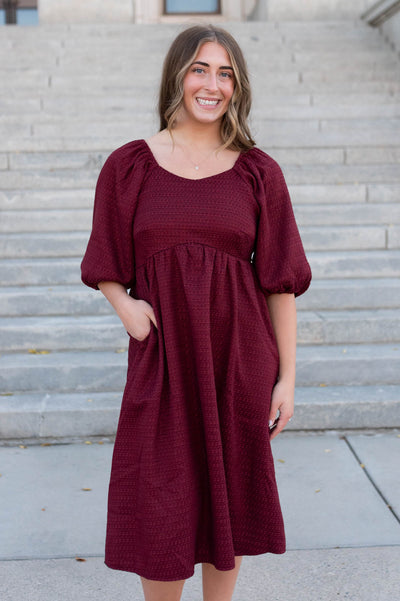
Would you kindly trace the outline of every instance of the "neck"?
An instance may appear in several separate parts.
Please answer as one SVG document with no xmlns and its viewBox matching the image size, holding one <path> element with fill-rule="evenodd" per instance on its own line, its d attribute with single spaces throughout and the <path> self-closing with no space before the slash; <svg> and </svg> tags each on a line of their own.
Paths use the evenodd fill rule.
<svg viewBox="0 0 400 601">
<path fill-rule="evenodd" d="M 193 123 L 177 123 L 173 130 L 173 137 L 176 142 L 186 145 L 191 145 L 200 150 L 208 150 L 212 148 L 218 148 L 222 143 L 220 132 L 220 122 L 208 125 Z"/>
</svg>

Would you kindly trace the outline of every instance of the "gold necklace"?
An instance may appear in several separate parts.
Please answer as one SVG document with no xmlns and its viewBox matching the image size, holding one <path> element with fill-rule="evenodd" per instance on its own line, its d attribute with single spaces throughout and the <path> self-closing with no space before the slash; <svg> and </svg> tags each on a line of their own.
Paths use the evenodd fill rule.
<svg viewBox="0 0 400 601">
<path fill-rule="evenodd" d="M 199 170 L 200 166 L 214 154 L 219 147 L 215 149 L 214 149 L 208 154 L 199 162 L 193 162 L 192 160 L 181 144 L 178 144 L 186 158 L 191 162 L 194 167 L 195 170 Z"/>
</svg>

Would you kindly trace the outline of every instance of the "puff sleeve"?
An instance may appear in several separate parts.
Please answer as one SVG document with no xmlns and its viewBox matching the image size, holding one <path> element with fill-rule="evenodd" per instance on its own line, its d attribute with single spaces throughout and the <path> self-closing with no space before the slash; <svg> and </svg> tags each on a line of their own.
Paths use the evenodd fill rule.
<svg viewBox="0 0 400 601">
<path fill-rule="evenodd" d="M 127 288 L 131 288 L 134 284 L 135 278 L 135 266 L 133 236 L 133 220 L 135 204 L 135 191 L 132 185 L 135 164 L 127 163 L 127 148 L 115 151 L 109 156 L 100 172 L 96 186 L 91 235 L 81 265 L 81 280 L 88 286 L 98 290 L 98 283 L 102 281 L 114 281 L 120 283 Z"/>
<path fill-rule="evenodd" d="M 268 295 L 276 293 L 293 293 L 298 296 L 304 293 L 309 287 L 311 280 L 311 269 L 306 257 L 296 222 L 287 186 L 281 168 L 271 157 L 257 149 L 257 159 L 258 166 L 255 177 L 256 195 L 260 210 L 258 221 L 253 263 L 259 284 L 264 293 Z"/>
</svg>

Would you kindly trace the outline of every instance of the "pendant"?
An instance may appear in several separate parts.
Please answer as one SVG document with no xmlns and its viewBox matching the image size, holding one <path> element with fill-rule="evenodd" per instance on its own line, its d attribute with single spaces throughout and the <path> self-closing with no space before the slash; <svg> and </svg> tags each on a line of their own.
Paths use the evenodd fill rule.
<svg viewBox="0 0 400 601">
<path fill-rule="evenodd" d="M 198 170 L 200 168 L 198 167 L 200 166 L 196 165 L 194 166 L 195 170 Z"/>
</svg>

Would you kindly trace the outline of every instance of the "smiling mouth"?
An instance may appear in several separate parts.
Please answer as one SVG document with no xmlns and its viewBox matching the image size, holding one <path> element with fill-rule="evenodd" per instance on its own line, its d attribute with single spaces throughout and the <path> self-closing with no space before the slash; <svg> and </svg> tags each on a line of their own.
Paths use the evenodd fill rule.
<svg viewBox="0 0 400 601">
<path fill-rule="evenodd" d="M 222 100 L 216 99 L 215 100 L 205 99 L 197 97 L 196 99 L 197 103 L 201 106 L 207 106 L 214 107 L 218 105 L 221 101 Z"/>
</svg>

